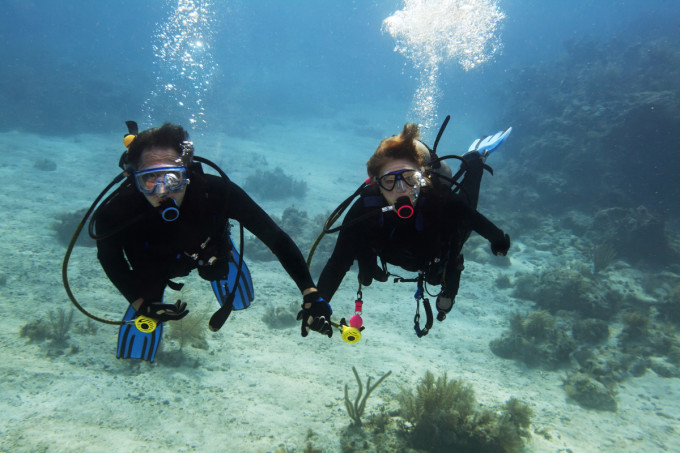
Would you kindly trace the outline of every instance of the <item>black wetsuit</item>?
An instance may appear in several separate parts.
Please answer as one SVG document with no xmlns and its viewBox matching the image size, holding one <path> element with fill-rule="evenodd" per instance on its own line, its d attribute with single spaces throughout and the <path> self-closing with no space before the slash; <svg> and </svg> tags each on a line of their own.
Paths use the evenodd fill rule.
<svg viewBox="0 0 680 453">
<path fill-rule="evenodd" d="M 470 232 L 475 231 L 493 244 L 501 244 L 505 241 L 504 232 L 481 214 L 470 207 L 465 199 L 447 189 L 423 189 L 416 205 L 414 215 L 409 219 L 399 219 L 394 211 L 380 213 L 380 208 L 388 204 L 376 185 L 368 187 L 347 213 L 343 222 L 344 227 L 340 232 L 332 255 L 322 272 L 317 286 L 322 297 L 330 301 L 354 261 L 358 261 L 360 282 L 365 285 L 370 284 L 373 278 L 386 281 L 377 264 L 377 256 L 386 263 L 400 267 L 408 271 L 425 271 L 429 284 L 445 284 L 455 297 L 462 267 L 461 249 Z M 452 269 L 443 276 L 444 266 L 452 262 L 459 264 L 459 269 Z M 377 214 L 351 226 L 353 221 L 371 211 Z"/>
<path fill-rule="evenodd" d="M 170 279 L 187 275 L 197 267 L 203 279 L 212 280 L 225 277 L 228 269 L 228 254 L 231 250 L 231 243 L 228 239 L 228 219 L 237 220 L 271 249 L 301 291 L 314 285 L 301 252 L 288 235 L 236 184 L 215 176 L 192 171 L 178 219 L 172 222 L 166 222 L 129 180 L 95 213 L 96 234 L 106 236 L 109 231 L 116 233 L 97 241 L 98 257 L 108 277 L 130 303 L 142 297 L 145 301 L 159 302 Z M 212 256 L 219 258 L 212 266 L 207 266 L 207 261 Z M 134 223 L 124 226 L 136 217 Z"/>
</svg>

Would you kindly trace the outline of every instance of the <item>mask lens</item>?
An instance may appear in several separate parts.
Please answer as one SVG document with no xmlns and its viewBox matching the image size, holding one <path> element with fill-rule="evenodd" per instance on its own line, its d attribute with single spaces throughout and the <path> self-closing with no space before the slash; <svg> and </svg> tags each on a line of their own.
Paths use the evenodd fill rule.
<svg viewBox="0 0 680 453">
<path fill-rule="evenodd" d="M 161 184 L 166 190 L 175 191 L 182 190 L 188 181 L 186 168 L 182 167 L 164 167 L 160 168 L 156 168 L 134 172 L 136 185 L 139 191 L 148 194 L 154 193 Z"/>
<path fill-rule="evenodd" d="M 398 181 L 402 181 L 407 185 L 414 188 L 418 183 L 418 171 L 411 169 L 405 169 L 387 173 L 378 179 L 379 184 L 384 190 L 389 191 L 393 190 Z M 403 185 L 400 185 L 399 190 L 404 190 Z"/>
</svg>

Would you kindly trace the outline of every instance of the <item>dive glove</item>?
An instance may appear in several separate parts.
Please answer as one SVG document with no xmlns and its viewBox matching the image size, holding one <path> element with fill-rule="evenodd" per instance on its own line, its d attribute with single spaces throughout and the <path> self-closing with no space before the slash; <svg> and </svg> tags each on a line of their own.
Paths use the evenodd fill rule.
<svg viewBox="0 0 680 453">
<path fill-rule="evenodd" d="M 145 316 L 161 322 L 182 320 L 189 312 L 186 308 L 186 303 L 179 300 L 174 304 L 170 304 L 143 302 L 139 309 L 137 311 L 135 316 Z"/>
<path fill-rule="evenodd" d="M 510 247 L 510 239 L 509 235 L 504 233 L 503 240 L 494 242 L 491 243 L 491 250 L 494 255 L 499 256 L 506 256 L 508 251 Z"/>
<path fill-rule="evenodd" d="M 297 320 L 301 321 L 301 333 L 302 337 L 306 337 L 311 329 L 332 338 L 332 327 L 330 323 L 332 311 L 330 304 L 321 297 L 317 290 L 303 296 L 303 303 L 297 316 Z"/>
</svg>

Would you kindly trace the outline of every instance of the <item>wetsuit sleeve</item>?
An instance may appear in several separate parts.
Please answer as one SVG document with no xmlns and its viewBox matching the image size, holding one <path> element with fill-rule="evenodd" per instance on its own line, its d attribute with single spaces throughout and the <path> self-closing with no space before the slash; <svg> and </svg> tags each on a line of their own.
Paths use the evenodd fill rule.
<svg viewBox="0 0 680 453">
<path fill-rule="evenodd" d="M 229 181 L 227 203 L 230 208 L 227 216 L 238 221 L 266 245 L 272 251 L 288 274 L 293 280 L 301 292 L 309 287 L 313 287 L 314 283 L 307 268 L 306 261 L 294 241 L 273 221 L 269 215 L 236 184 Z"/>
<path fill-rule="evenodd" d="M 357 248 L 360 241 L 360 225 L 356 225 L 352 227 L 344 227 L 339 233 L 333 253 L 322 271 L 320 276 L 317 287 L 320 293 L 325 300 L 330 301 L 339 287 L 346 274 L 357 257 Z M 360 199 L 350 208 L 342 224 L 346 225 L 361 214 Z"/>
<path fill-rule="evenodd" d="M 161 300 L 165 284 L 161 275 L 157 275 L 157 271 L 149 265 L 147 270 L 141 269 L 132 270 L 126 259 L 122 242 L 126 232 L 122 231 L 111 237 L 97 241 L 97 256 L 108 278 L 126 299 L 130 303 L 140 298 L 151 301 Z M 114 222 L 109 222 L 106 215 L 99 215 L 96 223 L 98 231 L 112 231 L 119 226 Z"/>
<path fill-rule="evenodd" d="M 450 215 L 449 220 L 453 223 L 462 221 L 465 227 L 474 231 L 479 234 L 493 244 L 504 242 L 504 232 L 478 211 L 471 208 L 464 202 L 457 198 L 450 199 L 451 207 L 448 211 Z"/>
</svg>

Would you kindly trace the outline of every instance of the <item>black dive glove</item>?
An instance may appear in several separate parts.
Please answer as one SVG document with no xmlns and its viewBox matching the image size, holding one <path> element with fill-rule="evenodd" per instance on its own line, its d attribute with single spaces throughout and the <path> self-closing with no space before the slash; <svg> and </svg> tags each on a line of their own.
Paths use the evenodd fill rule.
<svg viewBox="0 0 680 453">
<path fill-rule="evenodd" d="M 491 250 L 494 255 L 499 256 L 506 256 L 508 251 L 510 247 L 510 238 L 508 234 L 504 234 L 503 240 L 494 242 L 491 243 Z"/>
<path fill-rule="evenodd" d="M 315 291 L 303 296 L 303 303 L 297 316 L 297 320 L 301 321 L 301 333 L 302 337 L 306 337 L 310 330 L 316 331 L 329 337 L 332 337 L 332 327 L 330 323 L 332 311 L 330 304 L 319 295 L 318 291 Z"/>
<path fill-rule="evenodd" d="M 135 316 L 145 316 L 161 322 L 182 320 L 189 312 L 186 308 L 187 304 L 179 300 L 174 304 L 168 304 L 144 302 L 137 311 Z"/>
<path fill-rule="evenodd" d="M 217 260 L 212 264 L 199 265 L 197 269 L 200 277 L 205 280 L 210 281 L 216 281 L 223 280 L 227 278 L 228 270 L 228 264 L 226 260 Z"/>
</svg>

